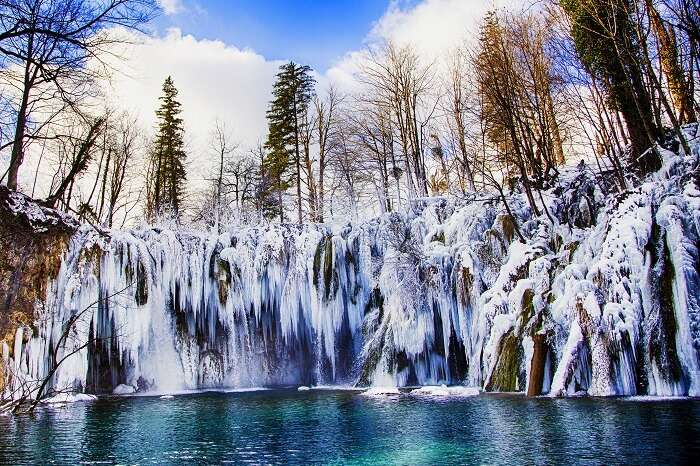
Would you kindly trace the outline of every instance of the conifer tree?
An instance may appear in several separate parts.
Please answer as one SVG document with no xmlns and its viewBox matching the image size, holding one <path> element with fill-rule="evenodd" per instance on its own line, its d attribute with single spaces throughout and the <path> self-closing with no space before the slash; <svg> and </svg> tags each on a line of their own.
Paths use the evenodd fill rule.
<svg viewBox="0 0 700 466">
<path fill-rule="evenodd" d="M 156 113 L 158 120 L 158 132 L 151 151 L 151 157 L 148 178 L 148 204 L 147 208 L 150 218 L 167 212 L 178 219 L 181 213 L 182 201 L 185 191 L 186 173 L 185 169 L 186 153 L 184 149 L 184 132 L 183 121 L 180 115 L 182 111 L 181 105 L 177 100 L 178 92 L 174 85 L 172 78 L 168 76 L 163 85 L 163 95 L 158 99 L 162 102 Z"/>
<path fill-rule="evenodd" d="M 263 172 L 267 186 L 265 195 L 264 210 L 267 216 L 279 215 L 284 222 L 284 210 L 282 202 L 282 193 L 291 187 L 296 186 L 298 221 L 302 223 L 301 161 L 300 154 L 301 135 L 307 120 L 305 116 L 314 93 L 315 80 L 310 74 L 312 68 L 291 62 L 280 67 L 273 89 L 273 99 L 267 112 L 269 131 L 265 147 L 268 151 L 263 164 Z"/>
</svg>

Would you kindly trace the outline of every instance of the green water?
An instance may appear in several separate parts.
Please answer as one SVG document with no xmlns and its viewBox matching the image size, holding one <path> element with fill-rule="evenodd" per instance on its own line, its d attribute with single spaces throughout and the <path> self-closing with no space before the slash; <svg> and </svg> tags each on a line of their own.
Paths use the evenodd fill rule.
<svg viewBox="0 0 700 466">
<path fill-rule="evenodd" d="M 172 401 L 146 397 L 114 398 L 56 408 L 44 408 L 30 415 L 0 417 L 0 464 L 312 464 L 400 464 L 411 465 L 462 464 L 686 464 L 700 459 L 700 400 L 637 401 L 628 399 L 527 399 L 521 396 L 489 395 L 445 401 L 425 400 L 406 395 L 393 399 L 373 399 L 350 392 L 273 390 L 247 393 L 205 393 L 176 396 Z"/>
</svg>

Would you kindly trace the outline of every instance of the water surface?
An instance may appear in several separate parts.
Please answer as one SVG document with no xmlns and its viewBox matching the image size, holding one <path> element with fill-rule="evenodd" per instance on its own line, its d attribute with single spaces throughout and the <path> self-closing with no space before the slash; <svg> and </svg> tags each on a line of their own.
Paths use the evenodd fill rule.
<svg viewBox="0 0 700 466">
<path fill-rule="evenodd" d="M 442 401 L 421 399 L 407 395 L 392 399 L 374 399 L 351 392 L 272 390 L 246 393 L 202 393 L 176 396 L 172 401 L 151 397 L 109 398 L 90 403 L 78 403 L 62 408 L 44 408 L 31 415 L 0 417 L 0 462 L 4 464 L 189 464 L 431 464 L 597 464 L 690 463 L 700 458 L 700 400 L 649 401 L 625 399 L 533 399 L 512 395 L 490 395 Z"/>
</svg>

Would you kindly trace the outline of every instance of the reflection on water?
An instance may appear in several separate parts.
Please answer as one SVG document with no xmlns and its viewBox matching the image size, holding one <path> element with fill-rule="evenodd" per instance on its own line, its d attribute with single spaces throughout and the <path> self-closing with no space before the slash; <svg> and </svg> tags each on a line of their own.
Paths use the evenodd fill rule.
<svg viewBox="0 0 700 466">
<path fill-rule="evenodd" d="M 432 401 L 404 395 L 397 399 L 369 399 L 354 393 L 326 391 L 270 391 L 243 393 L 209 393 L 182 395 L 170 400 L 140 397 L 102 400 L 92 403 L 80 403 L 64 408 L 45 408 L 32 415 L 0 418 L 0 464 L 71 464 L 99 462 L 110 464 L 210 464 L 239 463 L 272 464 L 461 464 L 664 463 L 673 464 L 688 463 L 700 457 L 700 400 L 675 400 L 648 402 L 619 399 L 529 399 L 517 396 L 487 395 L 460 400 Z"/>
</svg>

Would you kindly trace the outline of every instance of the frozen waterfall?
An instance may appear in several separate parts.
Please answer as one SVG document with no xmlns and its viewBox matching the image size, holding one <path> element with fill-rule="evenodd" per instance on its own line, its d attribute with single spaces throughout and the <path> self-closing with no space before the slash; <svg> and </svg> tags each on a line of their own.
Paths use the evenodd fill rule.
<svg viewBox="0 0 700 466">
<path fill-rule="evenodd" d="M 125 232 L 101 232 L 85 225 L 73 235 L 56 277 L 50 277 L 45 302 L 37 303 L 35 323 L 18 328 L 14 344 L 3 347 L 3 359 L 13 370 L 7 389 L 44 378 L 56 360 L 65 359 L 52 378 L 53 388 L 106 394 L 123 384 L 145 391 L 276 385 L 389 385 L 464 384 L 492 391 L 527 391 L 532 394 L 570 395 L 583 390 L 591 395 L 700 395 L 700 255 L 700 193 L 687 169 L 697 157 L 684 158 L 667 154 L 663 171 L 632 191 L 608 196 L 599 190 L 604 183 L 573 167 L 562 173 L 560 182 L 545 192 L 546 208 L 554 220 L 533 217 L 522 195 L 508 199 L 526 243 L 517 240 L 513 221 L 497 198 L 470 202 L 438 198 L 418 201 L 410 213 L 392 214 L 355 226 L 281 225 L 233 228 L 219 235 L 151 227 Z"/>
</svg>

